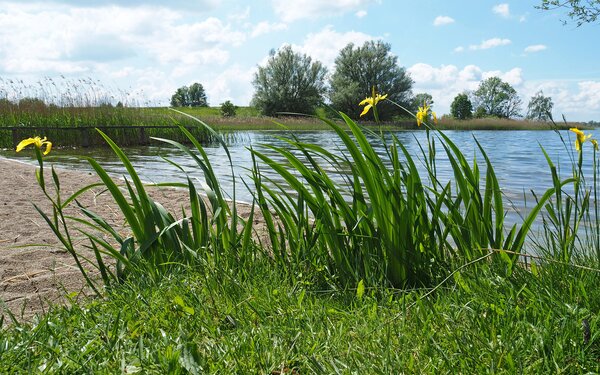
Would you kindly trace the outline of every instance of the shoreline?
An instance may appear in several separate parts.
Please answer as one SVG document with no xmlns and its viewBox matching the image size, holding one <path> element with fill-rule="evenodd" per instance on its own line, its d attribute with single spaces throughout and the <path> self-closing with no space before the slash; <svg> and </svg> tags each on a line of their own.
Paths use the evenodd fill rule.
<svg viewBox="0 0 600 375">
<path fill-rule="evenodd" d="M 64 250 L 52 231 L 33 205 L 37 204 L 43 212 L 51 213 L 51 206 L 37 183 L 35 176 L 36 166 L 22 161 L 0 157 L 0 210 L 0 316 L 4 317 L 5 324 L 11 324 L 11 319 L 5 310 L 7 309 L 20 321 L 31 321 L 35 315 L 45 314 L 51 305 L 76 303 L 80 298 L 87 298 L 85 281 L 77 268 L 71 255 Z M 100 187 L 96 187 L 82 194 L 78 199 L 81 204 L 103 217 L 120 232 L 127 231 L 123 218 L 111 195 Z M 59 177 L 62 197 L 67 197 L 87 185 L 99 182 L 99 178 L 92 172 L 68 169 L 57 167 L 56 172 Z M 186 207 L 189 201 L 188 192 L 183 189 L 149 186 L 148 191 L 152 198 L 159 202 L 175 216 L 181 215 L 181 209 Z M 78 250 L 83 251 L 87 238 L 73 231 L 74 242 Z M 238 201 L 237 207 L 239 216 L 247 217 L 252 206 Z M 52 197 L 54 190 L 50 170 L 51 162 L 46 165 L 45 177 Z M 79 209 L 73 205 L 66 208 L 65 214 L 77 217 L 84 217 Z M 85 269 L 93 271 L 92 264 L 84 264 Z M 255 223 L 260 224 L 260 218 L 255 215 Z"/>
</svg>

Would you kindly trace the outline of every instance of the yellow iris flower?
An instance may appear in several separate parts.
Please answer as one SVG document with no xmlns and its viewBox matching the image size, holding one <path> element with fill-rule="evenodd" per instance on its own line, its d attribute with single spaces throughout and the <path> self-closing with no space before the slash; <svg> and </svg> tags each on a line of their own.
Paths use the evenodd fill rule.
<svg viewBox="0 0 600 375">
<path fill-rule="evenodd" d="M 359 103 L 359 105 L 363 106 L 364 105 L 365 106 L 361 114 L 360 115 L 361 117 L 369 112 L 370 109 L 378 104 L 378 102 L 386 99 L 388 95 L 387 94 L 383 95 L 373 93 L 373 96 L 365 98 L 364 100 Z"/>
<path fill-rule="evenodd" d="M 595 150 L 598 151 L 599 149 L 599 145 L 597 140 L 595 139 L 591 139 L 590 141 L 593 145 Z"/>
<path fill-rule="evenodd" d="M 584 132 L 576 128 L 570 128 L 569 130 L 575 133 L 576 134 L 576 138 L 575 145 L 577 151 L 581 151 L 581 147 L 583 143 L 591 137 L 591 134 L 585 135 Z M 593 144 L 596 148 L 597 142 Z"/>
<path fill-rule="evenodd" d="M 430 112 L 430 107 L 424 102 L 422 107 L 418 107 L 418 110 L 416 114 L 417 121 L 417 125 L 419 126 L 427 121 L 430 113 L 432 114 L 434 123 L 437 124 L 437 117 L 435 112 L 431 111 Z"/>
<path fill-rule="evenodd" d="M 26 147 L 32 144 L 36 147 L 40 149 L 45 145 L 45 150 L 42 155 L 46 155 L 51 151 L 52 145 L 51 141 L 47 141 L 47 137 L 41 138 L 37 136 L 33 138 L 28 138 L 23 140 L 18 144 L 16 148 L 16 152 L 19 152 Z"/>
</svg>

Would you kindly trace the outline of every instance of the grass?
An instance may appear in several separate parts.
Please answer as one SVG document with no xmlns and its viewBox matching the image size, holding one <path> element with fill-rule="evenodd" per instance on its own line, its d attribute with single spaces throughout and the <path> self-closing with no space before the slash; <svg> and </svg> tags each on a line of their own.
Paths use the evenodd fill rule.
<svg viewBox="0 0 600 375">
<path fill-rule="evenodd" d="M 108 136 L 101 134 L 128 170 L 129 178 L 120 188 L 93 158 L 89 161 L 126 218 L 133 235 L 124 239 L 95 213 L 83 210 L 90 220 L 79 221 L 110 236 L 113 240 L 87 233 L 93 257 L 85 259 L 69 239 L 69 220 L 61 211 L 79 196 L 61 197 L 60 185 L 52 170 L 53 184 L 44 184 L 41 150 L 35 149 L 40 165 L 38 182 L 54 205 L 51 213 L 41 213 L 72 256 L 101 277 L 87 280 L 98 296 L 86 304 L 57 308 L 30 325 L 16 322 L 0 333 L 0 372 L 171 373 L 419 373 L 461 372 L 537 373 L 592 373 L 600 371 L 600 292 L 597 287 L 600 277 L 600 228 L 595 197 L 598 170 L 595 163 L 593 181 L 586 181 L 582 171 L 583 159 L 598 156 L 586 142 L 573 157 L 571 174 L 563 178 L 548 157 L 548 166 L 553 173 L 553 185 L 536 195 L 535 205 L 519 225 L 504 226 L 505 209 L 498 180 L 483 148 L 481 162 L 469 161 L 443 133 L 429 129 L 419 155 L 411 155 L 397 139 L 380 138 L 386 152 L 377 155 L 366 137 L 368 131 L 342 115 L 343 127 L 338 122 L 322 119 L 343 141 L 344 156 L 336 156 L 318 146 L 287 138 L 287 147 L 270 147 L 285 157 L 288 165 L 275 164 L 267 155 L 254 150 L 255 210 L 263 215 L 269 243 L 261 243 L 253 236 L 254 210 L 243 220 L 225 197 L 200 143 L 182 126 L 181 131 L 193 147 L 160 138 L 187 153 L 204 175 L 204 181 L 177 185 L 188 189 L 190 208 L 179 220 L 150 198 L 125 154 Z M 532 260 L 523 247 L 534 236 L 530 225 L 539 214 L 544 220 L 544 233 L 535 245 L 546 250 Z M 438 181 L 435 154 L 444 152 L 454 172 L 454 181 Z M 262 171 L 268 168 L 279 174 L 294 191 L 268 180 Z M 327 171 L 345 172 L 348 181 L 340 186 L 333 183 Z M 415 163 L 426 165 L 425 176 L 419 176 Z M 201 121 L 200 126 L 217 139 L 219 135 Z M 298 155 L 303 154 L 309 162 L 301 163 Z"/>
<path fill-rule="evenodd" d="M 291 374 L 294 368 L 298 374 L 367 373 L 371 374 L 408 373 L 594 373 L 600 370 L 599 318 L 596 312 L 600 309 L 599 274 L 559 265 L 548 265 L 536 276 L 522 270 L 509 277 L 499 276 L 492 266 L 464 271 L 460 284 L 453 281 L 443 285 L 434 293 L 424 298 L 425 291 L 367 290 L 360 299 L 353 290 L 317 290 L 311 282 L 300 277 L 293 279 L 263 261 L 242 273 L 223 273 L 216 269 L 209 270 L 185 269 L 169 274 L 158 282 L 142 277 L 126 283 L 103 299 L 70 308 L 57 308 L 31 325 L 16 326 L 0 331 L 0 370 L 4 373 L 188 373 L 226 373 Z M 588 321 L 594 336 L 584 344 L 583 319 Z"/>
</svg>

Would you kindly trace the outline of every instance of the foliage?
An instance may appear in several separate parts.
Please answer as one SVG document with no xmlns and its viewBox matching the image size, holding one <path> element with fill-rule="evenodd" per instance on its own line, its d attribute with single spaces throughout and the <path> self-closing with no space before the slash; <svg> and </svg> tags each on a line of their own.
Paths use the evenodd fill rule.
<svg viewBox="0 0 600 375">
<path fill-rule="evenodd" d="M 260 109 L 263 115 L 277 116 L 285 112 L 303 114 L 313 114 L 317 105 L 322 102 L 325 91 L 324 81 L 327 71 L 320 61 L 312 61 L 311 57 L 304 54 L 295 53 L 290 45 L 286 45 L 277 52 L 272 54 L 265 66 L 259 66 L 253 81 L 255 93 L 251 104 Z"/>
<path fill-rule="evenodd" d="M 389 99 L 409 109 L 411 104 L 413 82 L 406 70 L 398 66 L 397 57 L 390 53 L 391 45 L 378 41 L 367 41 L 360 47 L 356 47 L 351 43 L 342 49 L 335 60 L 335 70 L 330 79 L 330 90 L 329 95 L 333 108 L 346 114 L 353 119 L 359 118 L 360 112 L 357 108 L 356 104 L 365 98 L 371 96 L 373 86 L 379 93 L 386 93 Z M 398 111 L 389 103 L 384 102 L 378 109 L 379 118 L 383 121 L 390 120 Z"/>
<path fill-rule="evenodd" d="M 530 120 L 543 121 L 548 121 L 552 120 L 552 113 L 553 103 L 551 97 L 544 96 L 542 91 L 538 91 L 530 100 L 528 106 L 528 110 L 526 118 Z"/>
<path fill-rule="evenodd" d="M 479 83 L 479 87 L 473 93 L 473 100 L 475 108 L 477 108 L 476 113 L 481 108 L 486 115 L 490 116 L 494 116 L 502 118 L 510 118 L 519 116 L 520 108 L 522 102 L 514 88 L 508 83 L 503 81 L 497 77 L 491 77 Z"/>
<path fill-rule="evenodd" d="M 465 93 L 461 93 L 456 96 L 451 104 L 450 108 L 452 117 L 456 119 L 463 120 L 470 119 L 473 115 L 473 109 L 472 104 L 468 96 L 469 95 Z"/>
<path fill-rule="evenodd" d="M 596 21 L 600 15 L 600 0 L 541 0 L 541 4 L 535 7 L 544 10 L 551 10 L 563 8 L 568 9 L 568 17 L 575 21 L 578 27 L 586 23 L 591 23 Z M 564 21 L 562 22 L 565 24 L 568 22 Z"/>
<path fill-rule="evenodd" d="M 224 117 L 235 117 L 238 107 L 233 104 L 230 100 L 228 100 L 223 103 L 222 103 L 220 107 L 221 115 Z"/>
<path fill-rule="evenodd" d="M 184 86 L 178 88 L 171 98 L 171 106 L 176 107 L 206 107 L 208 106 L 206 94 L 203 86 L 199 83 L 193 83 L 190 87 Z"/>
</svg>

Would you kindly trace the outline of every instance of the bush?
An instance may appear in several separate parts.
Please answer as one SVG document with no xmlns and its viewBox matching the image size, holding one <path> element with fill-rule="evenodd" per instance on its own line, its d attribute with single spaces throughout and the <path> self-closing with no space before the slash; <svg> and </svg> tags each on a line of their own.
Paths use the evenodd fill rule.
<svg viewBox="0 0 600 375">
<path fill-rule="evenodd" d="M 235 117 L 238 107 L 234 105 L 231 101 L 228 100 L 223 103 L 222 103 L 220 108 L 221 114 L 224 117 Z"/>
</svg>

